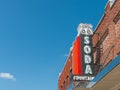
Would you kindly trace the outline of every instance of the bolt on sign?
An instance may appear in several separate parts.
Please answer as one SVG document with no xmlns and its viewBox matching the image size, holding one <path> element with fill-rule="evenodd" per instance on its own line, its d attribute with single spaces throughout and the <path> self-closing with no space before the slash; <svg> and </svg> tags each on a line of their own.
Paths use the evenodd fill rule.
<svg viewBox="0 0 120 90">
<path fill-rule="evenodd" d="M 76 39 L 74 43 L 73 50 L 73 80 L 76 81 L 81 81 L 88 80 L 88 81 L 93 79 L 94 77 L 93 78 L 94 73 L 93 68 L 94 70 L 93 66 L 94 67 L 93 59 L 93 55 L 92 42 L 92 36 L 93 34 L 92 30 L 92 26 L 89 24 L 80 24 L 78 27 L 78 34 Z"/>
</svg>

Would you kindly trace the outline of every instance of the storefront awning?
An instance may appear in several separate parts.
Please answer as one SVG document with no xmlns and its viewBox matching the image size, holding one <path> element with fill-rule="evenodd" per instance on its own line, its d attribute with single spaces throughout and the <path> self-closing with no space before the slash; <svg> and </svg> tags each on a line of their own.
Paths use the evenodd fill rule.
<svg viewBox="0 0 120 90">
<path fill-rule="evenodd" d="M 116 90 L 120 89 L 120 55 L 119 55 L 112 61 L 99 73 L 98 74 L 87 86 L 88 89 L 86 89 L 87 90 L 89 89 L 90 90 Z"/>
</svg>

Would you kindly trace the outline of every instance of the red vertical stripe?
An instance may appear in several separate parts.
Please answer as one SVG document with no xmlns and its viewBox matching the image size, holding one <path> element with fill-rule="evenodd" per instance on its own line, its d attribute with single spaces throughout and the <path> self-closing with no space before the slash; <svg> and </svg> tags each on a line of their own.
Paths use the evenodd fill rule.
<svg viewBox="0 0 120 90">
<path fill-rule="evenodd" d="M 73 60 L 73 73 L 74 75 L 78 74 L 78 65 L 77 58 L 78 60 L 77 51 L 77 41 L 74 42 L 73 57 L 74 57 Z"/>
<path fill-rule="evenodd" d="M 82 59 L 81 55 L 82 57 L 81 52 L 81 41 L 80 37 L 77 37 L 76 41 L 74 42 L 73 53 L 73 58 L 74 56 L 73 61 L 73 74 L 76 75 L 82 75 Z"/>
<path fill-rule="evenodd" d="M 77 36 L 77 40 L 78 52 L 78 75 L 82 75 L 82 58 L 81 45 L 81 40 L 80 35 L 78 38 Z"/>
</svg>

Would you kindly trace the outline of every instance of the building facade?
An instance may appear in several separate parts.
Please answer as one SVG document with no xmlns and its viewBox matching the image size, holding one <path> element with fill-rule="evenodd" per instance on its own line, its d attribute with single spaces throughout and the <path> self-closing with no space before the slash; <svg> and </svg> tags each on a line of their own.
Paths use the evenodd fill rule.
<svg viewBox="0 0 120 90">
<path fill-rule="evenodd" d="M 120 64 L 119 66 L 120 58 L 117 57 L 120 57 L 120 0 L 109 0 L 105 8 L 105 12 L 98 25 L 94 31 L 92 38 L 93 47 L 94 65 L 94 72 L 95 78 L 91 81 L 87 81 L 86 83 L 79 81 L 76 82 L 72 80 L 73 74 L 73 67 L 74 51 L 72 47 L 70 50 L 70 52 L 64 67 L 60 75 L 59 74 L 58 85 L 58 90 L 120 90 L 120 79 L 118 76 L 120 75 L 119 70 L 120 72 Z M 110 82 L 108 83 L 104 82 L 107 80 Z M 118 73 L 115 75 L 112 74 L 116 72 Z M 104 70 L 108 70 L 108 72 L 106 71 Z M 117 80 L 116 82 L 113 80 Z M 103 77 L 100 76 L 104 75 L 103 76 Z M 101 86 L 102 84 L 103 86 Z M 104 88 L 102 87 L 104 86 Z M 109 81 L 110 80 L 112 81 Z M 93 81 L 95 82 L 92 82 Z"/>
</svg>

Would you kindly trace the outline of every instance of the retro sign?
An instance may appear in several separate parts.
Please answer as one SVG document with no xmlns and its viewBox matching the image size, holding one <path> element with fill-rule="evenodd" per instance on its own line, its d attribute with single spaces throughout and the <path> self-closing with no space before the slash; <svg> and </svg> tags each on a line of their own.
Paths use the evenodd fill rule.
<svg viewBox="0 0 120 90">
<path fill-rule="evenodd" d="M 95 77 L 93 77 L 94 73 L 93 68 L 93 56 L 92 41 L 92 37 L 93 33 L 91 29 L 91 26 L 87 24 L 81 24 L 83 25 L 79 26 L 79 30 L 78 34 L 79 33 L 77 38 L 74 43 L 73 52 L 73 58 L 74 56 L 73 61 L 73 80 L 91 80 Z"/>
</svg>

